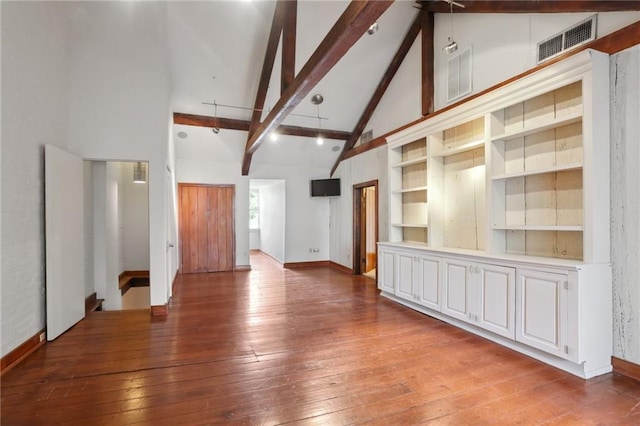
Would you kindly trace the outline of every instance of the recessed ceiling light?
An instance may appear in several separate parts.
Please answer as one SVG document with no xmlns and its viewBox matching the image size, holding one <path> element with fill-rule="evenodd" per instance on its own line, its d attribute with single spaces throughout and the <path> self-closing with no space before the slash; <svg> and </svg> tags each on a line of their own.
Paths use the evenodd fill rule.
<svg viewBox="0 0 640 426">
<path fill-rule="evenodd" d="M 187 132 L 181 131 L 177 133 L 177 136 L 182 139 L 186 139 L 188 136 Z"/>
<path fill-rule="evenodd" d="M 336 145 L 337 146 L 333 146 L 332 149 L 332 151 L 336 152 L 340 150 L 340 147 Z"/>
</svg>

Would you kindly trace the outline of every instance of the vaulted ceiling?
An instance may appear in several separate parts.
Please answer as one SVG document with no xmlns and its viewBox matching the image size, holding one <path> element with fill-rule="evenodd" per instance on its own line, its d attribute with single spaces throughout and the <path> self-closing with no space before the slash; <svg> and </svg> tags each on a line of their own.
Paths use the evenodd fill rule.
<svg viewBox="0 0 640 426">
<path fill-rule="evenodd" d="M 248 175 L 253 164 L 262 162 L 334 169 L 343 155 L 354 145 L 409 49 L 417 38 L 422 50 L 422 115 L 433 109 L 433 33 L 435 13 L 448 13 L 450 5 L 445 1 L 380 1 L 250 1 L 168 2 L 168 11 L 174 119 L 174 128 L 179 151 L 193 155 L 209 155 L 224 160 L 225 152 L 242 159 L 242 173 Z M 464 13 L 550 13 L 598 11 L 640 10 L 640 1 L 465 1 L 455 2 L 465 6 Z M 320 126 L 326 143 L 320 148 L 315 142 Z M 312 95 L 321 93 L 325 100 L 318 106 L 311 102 Z M 376 21 L 380 30 L 369 36 L 367 30 Z M 272 141 L 270 135 L 275 132 L 279 135 L 277 141 Z"/>
</svg>

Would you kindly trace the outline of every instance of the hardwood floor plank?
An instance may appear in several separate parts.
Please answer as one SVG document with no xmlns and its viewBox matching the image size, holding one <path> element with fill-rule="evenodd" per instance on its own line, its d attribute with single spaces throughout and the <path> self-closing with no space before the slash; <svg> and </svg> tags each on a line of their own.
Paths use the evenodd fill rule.
<svg viewBox="0 0 640 426">
<path fill-rule="evenodd" d="M 92 313 L 54 342 L 49 342 L 2 378 L 1 423 L 9 425 L 87 424 L 106 425 L 280 424 L 331 425 L 354 424 L 610 424 L 614 425 L 637 424 L 640 416 L 640 383 L 613 373 L 586 381 L 380 297 L 373 280 L 349 275 L 325 266 L 286 271 L 266 256 L 252 253 L 252 271 L 180 275 L 180 289 L 171 305 L 171 314 L 161 319 L 151 317 L 148 310 Z"/>
</svg>

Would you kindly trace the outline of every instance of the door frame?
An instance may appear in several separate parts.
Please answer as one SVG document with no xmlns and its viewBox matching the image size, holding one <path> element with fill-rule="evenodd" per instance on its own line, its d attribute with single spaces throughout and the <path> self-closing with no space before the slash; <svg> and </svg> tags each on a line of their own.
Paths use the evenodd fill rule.
<svg viewBox="0 0 640 426">
<path fill-rule="evenodd" d="M 236 217 L 236 208 L 235 204 L 236 198 L 236 184 L 206 184 L 196 183 L 180 182 L 178 185 L 178 243 L 179 268 L 180 272 L 184 271 L 183 260 L 183 236 L 182 203 L 181 203 L 183 188 L 188 187 L 222 188 L 233 188 L 232 218 L 231 216 L 232 223 L 231 227 L 233 236 L 231 249 L 232 255 L 232 271 L 236 271 L 236 231 L 235 227 Z"/>
<path fill-rule="evenodd" d="M 377 243 L 379 240 L 379 196 L 378 179 L 369 181 L 353 185 L 353 275 L 362 275 L 362 264 L 360 256 L 362 249 L 362 229 L 363 225 L 362 220 L 363 206 L 361 201 L 364 188 L 373 187 L 376 195 L 375 204 L 375 238 L 376 246 L 375 251 L 377 260 L 377 254 L 378 250 Z M 376 280 L 378 269 L 376 265 Z"/>
</svg>

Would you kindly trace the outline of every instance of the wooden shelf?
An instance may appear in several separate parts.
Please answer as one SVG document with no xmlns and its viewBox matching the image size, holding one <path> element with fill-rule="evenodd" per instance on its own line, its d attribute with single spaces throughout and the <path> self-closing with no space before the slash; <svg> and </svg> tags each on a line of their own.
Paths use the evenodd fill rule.
<svg viewBox="0 0 640 426">
<path fill-rule="evenodd" d="M 583 231 L 583 226 L 579 225 L 511 225 L 499 226 L 495 225 L 491 228 L 494 230 L 507 230 L 530 231 L 562 231 L 579 232 Z"/>
<path fill-rule="evenodd" d="M 530 170 L 505 174 L 497 175 L 491 177 L 491 180 L 495 181 L 521 177 L 537 175 L 565 171 L 578 170 L 582 169 L 582 163 L 569 163 L 547 168 L 535 170 Z"/>
<path fill-rule="evenodd" d="M 424 156 L 402 162 L 391 166 L 391 167 L 396 168 L 400 168 L 410 166 L 416 164 L 422 163 L 426 163 L 427 161 L 427 156 Z"/>
<path fill-rule="evenodd" d="M 391 191 L 392 194 L 401 194 L 415 192 L 427 191 L 427 186 L 419 186 L 421 187 L 416 187 L 408 188 L 400 190 Z"/>
<path fill-rule="evenodd" d="M 481 139 L 479 140 L 472 141 L 451 149 L 445 150 L 439 153 L 434 154 L 431 156 L 438 158 L 449 156 L 476 149 L 484 146 L 485 140 Z"/>
<path fill-rule="evenodd" d="M 400 223 L 394 223 L 391 225 L 395 227 L 410 228 L 428 228 L 428 226 L 425 222 L 425 224 L 420 224 Z"/>
<path fill-rule="evenodd" d="M 577 114 L 572 114 L 549 121 L 542 124 L 523 128 L 522 130 L 508 132 L 503 134 L 491 137 L 491 141 L 501 140 L 506 141 L 526 136 L 540 132 L 575 123 L 582 121 L 582 113 Z"/>
</svg>

